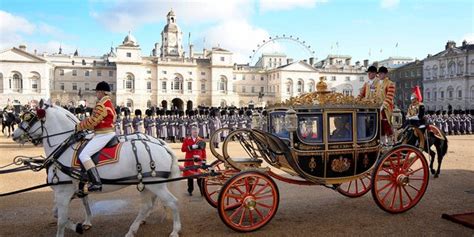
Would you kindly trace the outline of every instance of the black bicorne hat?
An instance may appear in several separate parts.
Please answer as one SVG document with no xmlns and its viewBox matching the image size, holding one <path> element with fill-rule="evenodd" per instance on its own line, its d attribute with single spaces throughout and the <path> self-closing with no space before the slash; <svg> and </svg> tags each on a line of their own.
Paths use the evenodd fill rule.
<svg viewBox="0 0 474 237">
<path fill-rule="evenodd" d="M 372 72 L 377 73 L 377 68 L 374 66 L 370 66 L 367 70 L 366 72 Z"/>
<path fill-rule="evenodd" d="M 109 92 L 111 91 L 110 86 L 107 82 L 103 81 L 99 82 L 96 86 L 95 92 L 96 91 L 104 91 Z"/>
<path fill-rule="evenodd" d="M 384 66 L 382 66 L 378 69 L 378 73 L 388 73 L 388 69 Z"/>
</svg>

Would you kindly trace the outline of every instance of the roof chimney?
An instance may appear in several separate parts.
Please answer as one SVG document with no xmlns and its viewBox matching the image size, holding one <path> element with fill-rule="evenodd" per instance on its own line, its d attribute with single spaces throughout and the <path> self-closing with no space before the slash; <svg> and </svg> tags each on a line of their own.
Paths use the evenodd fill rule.
<svg viewBox="0 0 474 237">
<path fill-rule="evenodd" d="M 314 64 L 314 57 L 310 57 L 309 59 L 309 63 L 312 67 Z"/>
<path fill-rule="evenodd" d="M 26 45 L 19 45 L 19 49 L 25 51 L 26 51 L 27 47 Z"/>
<path fill-rule="evenodd" d="M 456 45 L 457 44 L 453 41 L 448 41 L 446 44 L 445 48 L 446 50 L 452 48 L 454 48 Z"/>
<path fill-rule="evenodd" d="M 369 62 L 369 61 L 370 60 L 366 59 L 363 61 L 364 67 L 366 67 L 367 69 Z"/>
<path fill-rule="evenodd" d="M 194 57 L 193 46 L 194 48 L 193 44 L 190 44 L 189 47 L 189 58 L 193 58 Z"/>
<path fill-rule="evenodd" d="M 462 45 L 464 48 L 467 44 L 467 41 L 465 40 L 462 41 Z"/>
</svg>

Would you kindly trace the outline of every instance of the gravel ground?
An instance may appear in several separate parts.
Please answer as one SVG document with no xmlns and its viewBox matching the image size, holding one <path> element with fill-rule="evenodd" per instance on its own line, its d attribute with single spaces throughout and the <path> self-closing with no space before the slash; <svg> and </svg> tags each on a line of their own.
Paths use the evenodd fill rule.
<svg viewBox="0 0 474 237">
<path fill-rule="evenodd" d="M 217 211 L 195 192 L 195 196 L 190 197 L 185 194 L 186 186 L 185 182 L 178 182 L 174 186 L 175 194 L 179 198 L 183 228 L 180 236 L 316 236 L 474 236 L 474 231 L 460 225 L 441 219 L 442 212 L 450 214 L 474 211 L 474 136 L 449 136 L 449 150 L 443 164 L 440 179 L 431 178 L 426 194 L 417 206 L 404 214 L 392 215 L 380 210 L 374 202 L 370 193 L 360 198 L 354 199 L 347 198 L 330 189 L 317 186 L 300 186 L 277 182 L 280 192 L 280 204 L 278 212 L 272 221 L 262 229 L 249 234 L 239 234 L 226 227 L 219 218 Z M 52 211 L 52 189 L 45 188 L 31 192 L 0 198 L 0 236 L 54 236 L 56 229 Z M 135 187 L 130 187 L 116 192 L 90 196 L 94 216 L 92 229 L 86 232 L 83 236 L 124 236 L 138 212 L 139 199 Z M 162 207 L 158 204 L 146 223 L 139 228 L 138 236 L 166 236 L 171 232 L 172 222 L 169 213 L 165 213 Z M 25 171 L 20 173 L 0 175 L 0 193 L 44 183 L 45 173 Z M 3 136 L 0 139 L 0 166 L 7 164 L 17 155 L 39 155 L 43 153 L 43 149 L 29 145 L 20 146 Z M 74 221 L 81 221 L 83 217 L 83 209 L 79 200 L 72 200 L 70 215 Z M 179 150 L 181 144 L 171 144 L 180 158 L 184 156 Z M 66 230 L 66 236 L 78 236 L 71 231 Z"/>
</svg>

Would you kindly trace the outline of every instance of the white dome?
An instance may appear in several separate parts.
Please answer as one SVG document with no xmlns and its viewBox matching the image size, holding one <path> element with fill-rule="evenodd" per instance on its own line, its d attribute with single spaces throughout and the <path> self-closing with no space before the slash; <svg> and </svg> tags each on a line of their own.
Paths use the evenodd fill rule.
<svg viewBox="0 0 474 237">
<path fill-rule="evenodd" d="M 123 41 L 123 45 L 130 46 L 137 46 L 137 42 L 138 43 L 136 39 L 131 33 L 130 30 L 128 34 L 124 39 Z"/>
</svg>

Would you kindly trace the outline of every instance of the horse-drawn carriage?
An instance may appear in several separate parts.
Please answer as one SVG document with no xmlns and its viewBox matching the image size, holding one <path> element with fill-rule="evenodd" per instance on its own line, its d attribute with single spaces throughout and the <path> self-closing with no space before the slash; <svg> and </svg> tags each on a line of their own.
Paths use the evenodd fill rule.
<svg viewBox="0 0 474 237">
<path fill-rule="evenodd" d="M 268 116 L 263 118 L 254 114 L 252 129 L 240 129 L 230 132 L 223 142 L 222 151 L 218 151 L 215 146 L 211 146 L 211 151 L 218 160 L 212 164 L 221 175 L 207 177 L 203 185 L 205 197 L 212 206 L 217 207 L 220 217 L 226 225 L 235 230 L 244 232 L 257 230 L 269 222 L 276 213 L 279 203 L 279 191 L 274 179 L 289 183 L 304 185 L 322 185 L 336 190 L 347 197 L 359 197 L 372 190 L 372 196 L 379 207 L 390 213 L 402 213 L 412 208 L 419 202 L 426 190 L 429 178 L 428 164 L 423 154 L 419 149 L 409 145 L 386 146 L 380 143 L 381 124 L 380 119 L 380 104 L 376 101 L 357 100 L 353 97 L 327 91 L 325 83 L 320 81 L 317 92 L 309 93 L 269 108 Z M 224 129 L 216 131 L 211 138 L 211 144 L 219 135 Z M 236 147 L 242 147 L 243 152 L 236 154 Z M 397 116 L 393 122 L 402 120 Z"/>
</svg>

